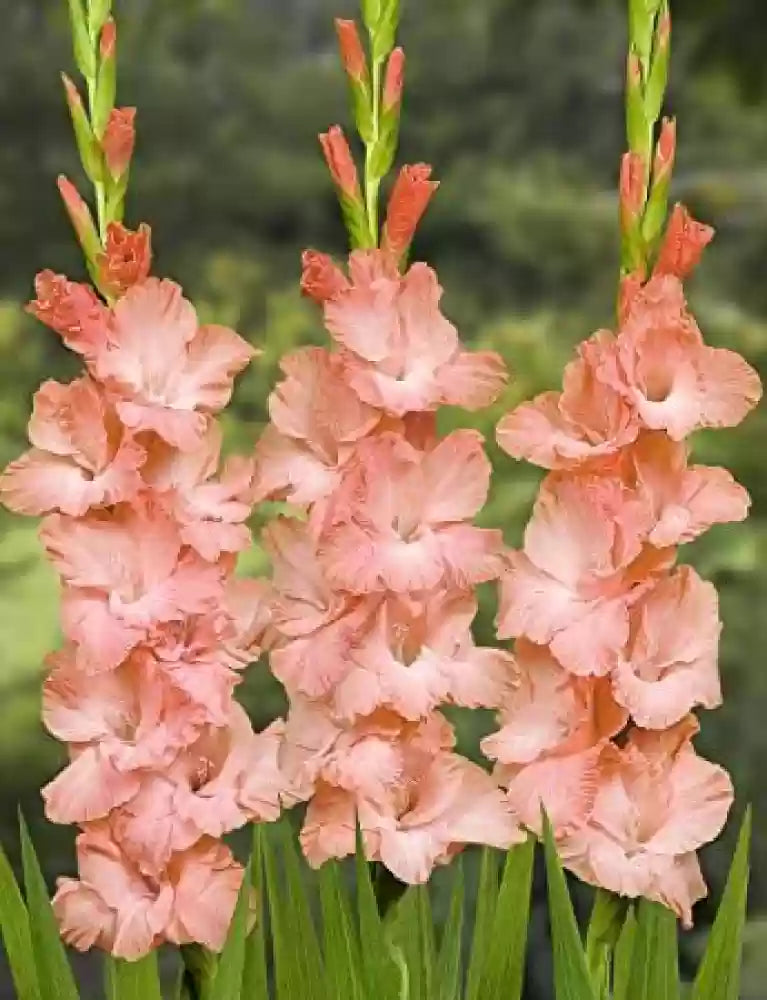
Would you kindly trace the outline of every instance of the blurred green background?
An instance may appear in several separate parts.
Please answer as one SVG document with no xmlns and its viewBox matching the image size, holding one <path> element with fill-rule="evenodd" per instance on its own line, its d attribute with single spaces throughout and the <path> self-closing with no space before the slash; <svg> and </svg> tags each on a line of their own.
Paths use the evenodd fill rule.
<svg viewBox="0 0 767 1000">
<path fill-rule="evenodd" d="M 504 408 L 555 384 L 575 342 L 611 320 L 616 278 L 616 174 L 621 151 L 625 0 L 409 0 L 400 32 L 409 59 L 401 160 L 431 162 L 443 184 L 418 237 L 415 256 L 435 264 L 446 287 L 445 308 L 468 342 L 500 350 L 515 376 L 497 410 L 475 421 L 489 435 Z M 260 431 L 279 356 L 294 346 L 325 339 L 314 309 L 298 297 L 299 254 L 307 244 L 341 255 L 345 241 L 330 185 L 318 152 L 317 131 L 350 117 L 334 43 L 332 16 L 356 13 L 352 0 L 115 0 L 120 24 L 120 100 L 139 107 L 139 138 L 127 221 L 150 221 L 154 230 L 158 272 L 179 279 L 206 317 L 234 326 L 264 351 L 239 386 L 226 422 L 230 448 L 247 451 Z M 676 0 L 670 109 L 679 117 L 680 146 L 674 193 L 719 232 L 689 290 L 708 341 L 736 348 L 767 375 L 767 13 L 763 0 Z M 35 271 L 47 266 L 81 278 L 82 268 L 56 195 L 54 177 L 62 169 L 81 182 L 57 74 L 71 65 L 64 0 L 3 0 L 0 53 L 0 462 L 22 451 L 32 392 L 45 377 L 70 378 L 78 368 L 50 333 L 22 313 Z M 757 813 L 745 998 L 767 998 L 767 858 L 767 789 L 761 769 L 767 758 L 767 613 L 767 466 L 761 448 L 766 429 L 763 409 L 736 430 L 696 438 L 696 459 L 729 466 L 754 496 L 753 516 L 747 524 L 718 528 L 684 553 L 720 590 L 725 627 L 721 659 L 726 707 L 703 717 L 699 748 L 733 771 L 741 807 L 750 799 Z M 37 789 L 61 766 L 61 751 L 38 724 L 42 656 L 57 643 L 56 581 L 42 560 L 34 523 L 2 514 L 0 524 L 0 838 L 15 857 L 15 807 L 20 802 L 29 817 L 49 877 L 73 868 L 72 832 L 43 822 Z M 504 527 L 509 543 L 518 545 L 539 475 L 492 450 L 497 469 L 486 521 Z M 242 694 L 259 726 L 282 709 L 281 693 L 262 666 L 252 668 Z M 548 997 L 543 918 L 539 905 L 527 995 L 531 1000 Z M 721 889 L 735 823 L 705 855 L 704 863 L 715 897 Z M 462 748 L 473 754 L 485 719 L 461 716 Z M 493 595 L 487 593 L 478 634 L 492 642 Z M 251 573 L 266 568 L 257 548 L 245 560 Z M 700 946 L 693 934 L 685 944 L 690 962 Z M 12 996 L 0 966 L 0 999 Z M 703 905 L 698 920 L 703 927 L 712 911 Z M 466 418 L 447 413 L 444 425 Z"/>
</svg>

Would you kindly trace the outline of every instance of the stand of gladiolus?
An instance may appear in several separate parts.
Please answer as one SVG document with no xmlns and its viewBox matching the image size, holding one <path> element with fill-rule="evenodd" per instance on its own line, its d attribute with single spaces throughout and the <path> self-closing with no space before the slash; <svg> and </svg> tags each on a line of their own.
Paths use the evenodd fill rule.
<svg viewBox="0 0 767 1000">
<path fill-rule="evenodd" d="M 705 345 L 682 288 L 713 233 L 678 205 L 666 212 L 676 143 L 675 122 L 661 118 L 671 42 L 668 0 L 630 0 L 626 152 L 620 175 L 621 272 L 616 326 L 585 339 L 565 371 L 562 392 L 547 392 L 509 413 L 497 428 L 500 447 L 547 470 L 520 550 L 506 549 L 500 531 L 473 525 L 489 493 L 490 467 L 478 432 L 437 430 L 441 405 L 477 410 L 496 400 L 508 376 L 498 354 L 467 350 L 440 308 L 441 288 L 430 266 L 407 262 L 417 226 L 437 186 L 427 165 L 402 166 L 382 214 L 378 194 L 396 156 L 406 59 L 395 43 L 400 0 L 361 0 L 366 45 L 352 20 L 336 24 L 365 166 L 361 171 L 339 126 L 320 136 L 352 247 L 347 267 L 314 250 L 304 253 L 301 290 L 317 304 L 330 340 L 287 355 L 269 404 L 270 422 L 250 458 L 220 461 L 219 413 L 229 401 L 235 377 L 258 352 L 230 329 L 201 323 L 177 283 L 151 275 L 151 230 L 122 225 L 134 139 L 134 110 L 115 107 L 117 35 L 109 0 L 69 0 L 75 56 L 86 94 L 64 76 L 66 95 L 95 212 L 65 177 L 58 184 L 86 261 L 90 285 L 43 271 L 29 310 L 83 360 L 83 374 L 67 385 L 46 381 L 34 398 L 29 449 L 0 478 L 1 499 L 13 512 L 43 517 L 40 539 L 61 581 L 62 648 L 51 655 L 43 693 L 44 725 L 69 748 L 69 764 L 42 792 L 50 821 L 77 825 L 78 878 L 60 878 L 52 904 L 22 820 L 23 893 L 0 855 L 0 926 L 19 1000 L 74 1000 L 78 995 L 64 946 L 104 950 L 109 1000 L 162 997 L 156 949 L 169 942 L 181 955 L 171 996 L 203 1000 L 460 1000 L 522 997 L 535 842 L 545 846 L 556 996 L 562 1000 L 670 1000 L 680 997 L 676 918 L 689 927 L 694 903 L 707 893 L 695 851 L 721 833 L 734 795 L 726 772 L 695 753 L 696 711 L 720 704 L 718 599 L 713 586 L 677 560 L 677 548 L 717 524 L 745 518 L 750 499 L 725 469 L 690 465 L 687 437 L 698 428 L 736 426 L 761 397 L 758 375 L 734 352 Z M 747 881 L 749 822 L 745 818 L 725 894 L 691 993 L 694 1000 L 736 1000 Z M 288 716 L 256 734 L 233 695 L 244 668 L 263 652 L 290 699 Z M 443 706 L 495 709 L 500 727 L 481 744 L 493 770 L 460 756 Z M 236 577 L 236 556 L 251 543 L 247 519 L 262 500 L 280 500 L 285 511 L 265 531 L 271 580 Z M 472 639 L 477 584 L 499 581 L 498 636 L 512 647 L 481 648 Z M 578 931 L 561 865 L 598 889 L 585 941 Z M 426 883 L 436 865 L 453 868 L 452 898 L 436 930 Z M 472 931 L 467 932 L 461 850 L 482 845 Z M 254 822 L 254 850 L 244 871 L 221 838 Z M 304 865 L 283 809 L 305 802 L 299 839 Z M 339 859 L 352 856 L 357 885 L 351 893 Z"/>
</svg>

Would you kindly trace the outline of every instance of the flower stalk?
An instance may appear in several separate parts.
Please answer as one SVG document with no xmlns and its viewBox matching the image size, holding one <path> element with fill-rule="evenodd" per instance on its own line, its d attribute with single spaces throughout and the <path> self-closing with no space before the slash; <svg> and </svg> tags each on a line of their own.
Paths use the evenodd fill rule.
<svg viewBox="0 0 767 1000">
<path fill-rule="evenodd" d="M 749 496 L 726 470 L 690 464 L 687 437 L 700 428 L 737 426 L 762 397 L 758 374 L 734 351 L 707 346 L 686 302 L 684 284 L 714 233 L 677 204 L 667 219 L 667 203 L 676 142 L 675 122 L 660 119 L 668 72 L 670 25 L 667 0 L 629 0 L 630 29 L 626 105 L 628 147 L 620 174 L 621 277 L 616 330 L 601 330 L 582 342 L 565 370 L 562 392 L 546 392 L 510 412 L 498 425 L 498 443 L 510 455 L 547 469 L 521 549 L 507 553 L 497 622 L 499 638 L 512 639 L 522 681 L 499 713 L 500 729 L 482 742 L 516 814 L 530 830 L 541 833 L 540 808 L 546 809 L 564 865 L 599 889 L 588 947 L 589 971 L 601 998 L 609 992 L 614 949 L 629 897 L 662 902 L 689 927 L 694 904 L 707 893 L 696 852 L 722 830 L 734 795 L 730 778 L 722 768 L 698 756 L 692 742 L 699 729 L 696 711 L 717 708 L 723 701 L 718 671 L 719 609 L 716 589 L 689 566 L 677 565 L 677 549 L 716 525 L 745 519 Z"/>
</svg>

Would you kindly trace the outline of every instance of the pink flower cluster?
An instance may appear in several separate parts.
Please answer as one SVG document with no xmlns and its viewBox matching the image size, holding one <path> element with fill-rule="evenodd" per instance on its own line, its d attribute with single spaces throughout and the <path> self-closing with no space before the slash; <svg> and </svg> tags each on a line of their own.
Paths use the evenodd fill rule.
<svg viewBox="0 0 767 1000">
<path fill-rule="evenodd" d="M 43 791 L 49 819 L 82 827 L 77 843 L 80 879 L 61 878 L 54 903 L 66 940 L 82 950 L 97 945 L 132 960 L 163 941 L 200 942 L 216 950 L 223 944 L 243 873 L 219 837 L 250 820 L 272 820 L 279 814 L 281 786 L 276 760 L 282 722 L 257 735 L 232 696 L 241 668 L 257 657 L 264 607 L 261 584 L 233 577 L 235 554 L 248 545 L 253 461 L 229 460 L 217 476 L 221 435 L 213 415 L 229 401 L 234 377 L 255 353 L 233 330 L 199 324 L 195 310 L 174 282 L 149 277 L 149 237 L 146 228 L 134 234 L 114 225 L 101 264 L 102 278 L 118 297 L 109 307 L 90 288 L 46 271 L 38 276 L 31 310 L 85 360 L 85 373 L 69 384 L 47 381 L 36 394 L 28 432 L 33 448 L 7 468 L 0 480 L 0 497 L 12 511 L 43 516 L 42 537 L 47 555 L 61 578 L 63 649 L 52 655 L 44 692 L 44 721 L 51 734 L 68 744 L 70 763 Z"/>
<path fill-rule="evenodd" d="M 676 547 L 697 537 L 715 524 L 742 520 L 748 512 L 749 496 L 726 470 L 689 464 L 686 437 L 697 428 L 734 426 L 742 420 L 762 395 L 758 375 L 736 353 L 706 345 L 685 301 L 682 280 L 691 271 L 714 231 L 695 222 L 677 205 L 653 274 L 645 284 L 631 277 L 623 283 L 620 325 L 615 334 L 603 330 L 579 346 L 577 358 L 566 367 L 562 392 L 547 392 L 514 410 L 498 426 L 498 441 L 509 454 L 551 470 L 544 480 L 520 551 L 509 552 L 502 578 L 498 631 L 501 638 L 513 638 L 521 685 L 511 692 L 500 715 L 501 728 L 483 742 L 514 810 L 527 827 L 539 829 L 541 802 L 551 818 L 565 863 L 582 878 L 618 893 L 661 900 L 689 923 L 692 904 L 706 893 L 695 851 L 719 833 L 733 797 L 728 774 L 697 756 L 690 742 L 698 727 L 692 710 L 716 707 L 722 701 L 716 655 L 720 628 L 716 590 L 688 566 L 675 567 Z"/>
<path fill-rule="evenodd" d="M 401 275 L 392 252 L 374 250 L 352 252 L 348 277 L 323 254 L 305 253 L 302 290 L 321 305 L 334 348 L 305 348 L 283 359 L 284 378 L 269 399 L 271 422 L 257 447 L 257 494 L 297 504 L 297 517 L 281 517 L 266 530 L 265 542 L 273 562 L 272 620 L 268 636 L 273 672 L 285 686 L 291 705 L 279 761 L 298 798 L 309 802 L 300 842 L 311 865 L 354 852 L 358 818 L 369 859 L 380 860 L 403 882 L 420 883 L 466 843 L 490 843 L 504 848 L 522 837 L 501 790 L 485 770 L 453 752 L 454 734 L 439 705 L 499 706 L 514 679 L 513 657 L 503 651 L 475 647 L 470 628 L 476 612 L 475 584 L 497 578 L 503 564 L 501 533 L 472 525 L 488 493 L 490 469 L 479 435 L 466 429 L 438 439 L 434 412 L 444 403 L 476 409 L 495 400 L 507 377 L 497 354 L 463 351 L 454 327 L 440 312 L 441 289 L 431 268 L 418 263 Z"/>
</svg>

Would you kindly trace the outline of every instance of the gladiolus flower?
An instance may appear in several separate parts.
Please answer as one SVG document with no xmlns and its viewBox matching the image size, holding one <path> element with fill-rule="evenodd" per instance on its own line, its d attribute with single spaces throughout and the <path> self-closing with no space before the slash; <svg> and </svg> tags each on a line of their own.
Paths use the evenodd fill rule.
<svg viewBox="0 0 767 1000">
<path fill-rule="evenodd" d="M 189 850 L 175 856 L 165 878 L 160 881 L 144 876 L 137 865 L 115 844 L 106 823 L 91 827 L 78 838 L 77 851 L 81 880 L 60 879 L 53 906 L 61 924 L 64 940 L 82 952 L 96 945 L 120 958 L 136 960 L 165 940 L 178 944 L 199 942 L 214 950 L 222 949 L 244 874 L 226 846 L 208 838 L 200 841 Z"/>
<path fill-rule="evenodd" d="M 676 912 L 686 926 L 690 927 L 692 905 L 707 893 L 694 852 L 720 834 L 733 799 L 732 783 L 724 770 L 697 756 L 690 741 L 699 726 L 690 716 L 671 729 L 660 732 L 633 730 L 622 750 L 612 745 L 604 755 L 596 797 L 589 822 L 563 840 L 560 849 L 566 864 L 582 879 L 628 897 L 642 896 L 662 903 Z"/>
<path fill-rule="evenodd" d="M 357 251 L 350 258 L 351 286 L 325 303 L 325 322 L 334 339 L 345 349 L 348 383 L 363 401 L 400 417 L 409 412 L 430 411 L 443 404 L 457 405 L 473 410 L 488 405 L 498 396 L 507 378 L 502 359 L 493 352 L 468 352 L 462 350 L 455 328 L 441 313 L 439 307 L 442 291 L 434 272 L 424 264 L 416 264 L 402 277 L 386 253 Z"/>
<path fill-rule="evenodd" d="M 673 440 L 681 440 L 696 429 L 704 427 L 731 427 L 740 423 L 761 397 L 761 385 L 757 373 L 734 351 L 706 346 L 695 322 L 688 312 L 680 280 L 670 275 L 658 275 L 652 279 L 633 300 L 627 317 L 615 341 L 607 344 L 598 372 L 599 378 L 623 395 L 647 428 L 666 431 Z"/>
<path fill-rule="evenodd" d="M 129 501 L 136 497 L 143 484 L 139 472 L 147 453 L 119 423 L 113 408 L 97 384 L 87 376 L 66 385 L 51 381 L 44 383 L 35 396 L 34 410 L 29 426 L 29 436 L 34 448 L 9 465 L 0 478 L 0 498 L 10 510 L 34 516 L 55 511 L 79 517 L 92 508 Z"/>
<path fill-rule="evenodd" d="M 207 415 L 223 408 L 230 398 L 234 377 L 256 353 L 243 339 L 229 329 L 218 326 L 199 326 L 195 310 L 175 283 L 152 278 L 133 287 L 116 303 L 106 346 L 96 357 L 95 373 L 117 397 L 116 408 L 122 422 L 134 431 L 154 431 L 168 443 L 183 450 L 191 450 L 200 444 L 208 426 Z"/>
</svg>

